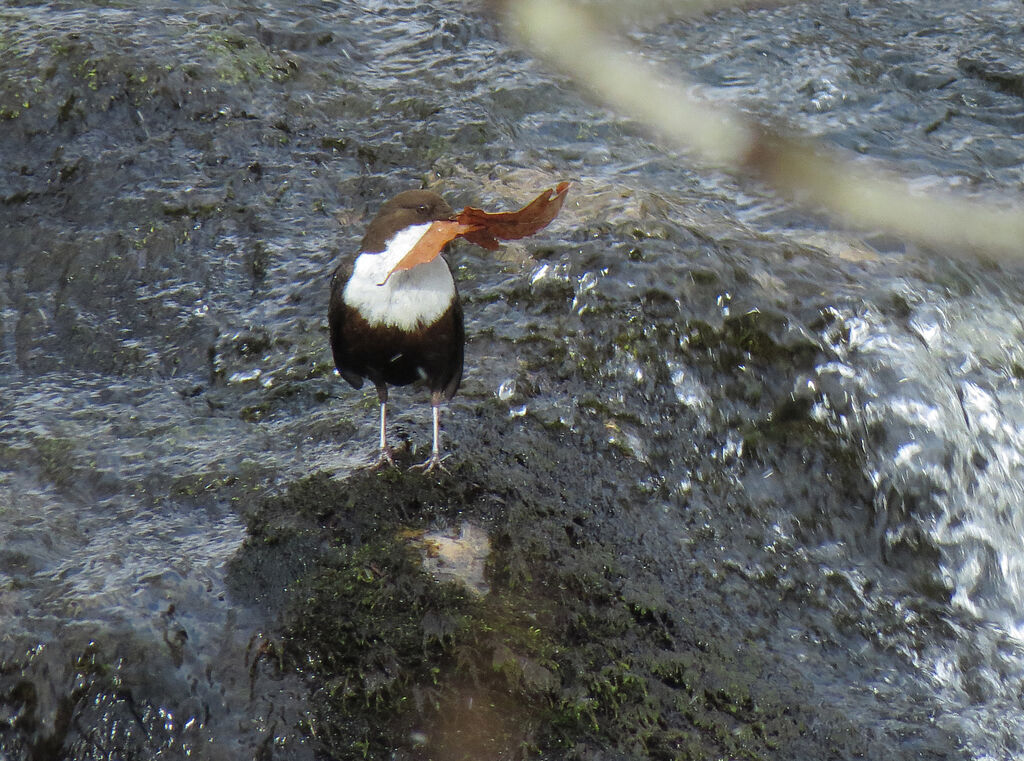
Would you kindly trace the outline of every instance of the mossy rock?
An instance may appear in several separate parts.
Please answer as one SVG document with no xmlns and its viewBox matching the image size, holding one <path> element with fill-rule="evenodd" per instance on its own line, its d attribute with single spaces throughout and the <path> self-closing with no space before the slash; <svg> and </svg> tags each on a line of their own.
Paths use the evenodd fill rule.
<svg viewBox="0 0 1024 761">
<path fill-rule="evenodd" d="M 302 730 L 326 758 L 530 758 L 656 758 L 660 759 L 787 758 L 814 745 L 813 736 L 833 738 L 817 758 L 850 758 L 860 748 L 847 720 L 819 706 L 803 705 L 798 677 L 773 673 L 779 667 L 750 642 L 732 642 L 714 627 L 714 616 L 701 620 L 699 599 L 686 611 L 669 605 L 654 573 L 640 579 L 603 532 L 604 521 L 628 519 L 640 476 L 635 461 L 588 457 L 567 432 L 559 441 L 530 418 L 510 421 L 480 409 L 496 439 L 481 453 L 460 453 L 459 463 L 438 478 L 403 471 L 361 472 L 343 480 L 319 474 L 293 484 L 285 493 L 252 509 L 249 540 L 236 558 L 232 575 L 237 593 L 268 604 L 279 618 L 280 630 L 260 667 L 305 674 L 309 681 L 312 707 Z M 492 543 L 486 596 L 428 575 L 407 536 L 469 518 L 487 527 Z"/>
</svg>

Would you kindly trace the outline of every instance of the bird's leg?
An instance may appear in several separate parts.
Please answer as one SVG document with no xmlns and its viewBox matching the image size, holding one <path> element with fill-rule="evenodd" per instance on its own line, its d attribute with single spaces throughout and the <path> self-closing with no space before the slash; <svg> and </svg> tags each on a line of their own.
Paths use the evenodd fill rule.
<svg viewBox="0 0 1024 761">
<path fill-rule="evenodd" d="M 440 406 L 442 399 L 442 393 L 439 391 L 434 391 L 431 396 L 433 423 L 433 429 L 432 452 L 430 457 L 424 462 L 411 467 L 414 469 L 422 469 L 424 473 L 430 472 L 436 468 L 448 472 L 441 463 L 443 458 L 440 455 Z"/>
<path fill-rule="evenodd" d="M 380 452 L 377 460 L 372 467 L 375 469 L 385 466 L 389 466 L 394 467 L 395 465 L 391 450 L 387 442 L 387 404 L 388 394 L 387 387 L 382 384 L 376 386 L 377 393 L 380 407 Z"/>
</svg>

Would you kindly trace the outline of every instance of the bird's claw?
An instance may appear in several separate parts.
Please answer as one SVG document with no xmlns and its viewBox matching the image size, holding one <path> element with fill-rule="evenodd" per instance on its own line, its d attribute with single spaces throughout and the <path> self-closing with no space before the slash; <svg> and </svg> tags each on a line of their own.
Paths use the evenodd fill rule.
<svg viewBox="0 0 1024 761">
<path fill-rule="evenodd" d="M 448 457 L 441 457 L 437 452 L 433 452 L 431 456 L 424 462 L 411 466 L 409 470 L 421 470 L 424 474 L 429 473 L 437 469 L 445 473 L 450 475 L 450 471 L 441 462 Z"/>
<path fill-rule="evenodd" d="M 379 470 L 388 467 L 394 468 L 397 467 L 390 448 L 386 448 L 381 450 L 378 458 L 370 467 L 371 470 Z"/>
</svg>

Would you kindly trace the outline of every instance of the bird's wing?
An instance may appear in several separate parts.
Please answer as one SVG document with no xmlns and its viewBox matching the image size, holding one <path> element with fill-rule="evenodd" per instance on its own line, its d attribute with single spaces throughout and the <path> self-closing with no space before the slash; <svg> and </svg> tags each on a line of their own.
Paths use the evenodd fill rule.
<svg viewBox="0 0 1024 761">
<path fill-rule="evenodd" d="M 332 352 L 335 364 L 342 377 L 353 387 L 357 389 L 362 388 L 364 377 L 351 366 L 345 329 L 349 308 L 344 302 L 343 295 L 345 286 L 351 274 L 353 262 L 346 259 L 339 266 L 332 275 L 328 316 Z"/>
</svg>

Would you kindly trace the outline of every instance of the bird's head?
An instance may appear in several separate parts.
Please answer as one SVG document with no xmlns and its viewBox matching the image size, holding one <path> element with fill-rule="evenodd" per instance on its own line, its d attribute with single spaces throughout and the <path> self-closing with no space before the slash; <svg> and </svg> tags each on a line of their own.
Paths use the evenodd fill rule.
<svg viewBox="0 0 1024 761">
<path fill-rule="evenodd" d="M 378 218 L 386 216 L 406 222 L 403 226 L 441 220 L 451 220 L 455 219 L 455 213 L 448 203 L 436 193 L 426 190 L 408 190 L 400 193 L 383 205 L 378 213 Z"/>
</svg>

